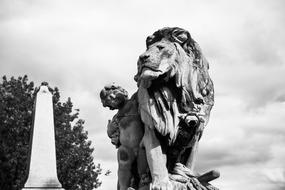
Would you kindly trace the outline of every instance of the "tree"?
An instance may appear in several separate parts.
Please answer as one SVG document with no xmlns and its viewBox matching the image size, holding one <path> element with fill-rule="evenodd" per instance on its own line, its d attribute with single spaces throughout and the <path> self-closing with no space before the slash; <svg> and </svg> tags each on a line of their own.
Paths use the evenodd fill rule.
<svg viewBox="0 0 285 190">
<path fill-rule="evenodd" d="M 9 81 L 5 75 L 0 84 L 0 189 L 15 190 L 22 189 L 27 177 L 30 134 L 31 133 L 32 125 L 35 96 L 38 89 L 34 87 L 33 82 L 28 82 L 27 76 L 17 78 L 11 77 Z M 60 102 L 60 94 L 58 88 L 49 88 L 53 95 L 55 131 L 57 168 L 59 181 L 66 190 L 91 190 L 100 186 L 101 182 L 98 180 L 98 176 L 101 172 L 100 164 L 96 165 L 93 162 L 92 152 L 94 150 L 91 146 L 91 141 L 88 140 L 88 133 L 83 129 L 84 121 L 79 118 L 79 109 L 73 110 L 73 105 L 70 98 L 65 102 Z"/>
</svg>

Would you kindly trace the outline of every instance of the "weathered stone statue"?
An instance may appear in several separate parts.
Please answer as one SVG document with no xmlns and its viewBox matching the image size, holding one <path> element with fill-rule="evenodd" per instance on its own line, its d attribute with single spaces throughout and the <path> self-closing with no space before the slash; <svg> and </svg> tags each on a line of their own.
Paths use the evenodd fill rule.
<svg viewBox="0 0 285 190">
<path fill-rule="evenodd" d="M 126 90 L 119 86 L 113 84 L 104 87 L 104 88 L 100 93 L 101 100 L 104 107 L 109 107 L 111 110 L 118 109 L 118 112 L 114 116 L 112 120 L 109 120 L 107 128 L 107 133 L 110 138 L 112 143 L 118 148 L 117 157 L 119 166 L 118 171 L 118 190 L 125 190 L 130 187 L 135 188 L 141 190 L 149 190 L 149 185 L 150 179 L 148 165 L 146 160 L 145 151 L 140 145 L 144 132 L 143 124 L 140 118 L 138 111 L 138 105 L 137 96 L 136 92 L 129 100 L 128 98 L 128 94 Z"/>
<path fill-rule="evenodd" d="M 137 92 L 131 100 L 134 108 L 139 115 L 136 119 L 140 122 L 135 125 L 144 134 L 137 136 L 141 143 L 137 142 L 145 149 L 145 154 L 151 177 L 150 190 L 198 190 L 217 189 L 207 183 L 220 176 L 218 172 L 214 171 L 209 172 L 203 175 L 199 175 L 194 171 L 194 167 L 198 144 L 203 132 L 203 130 L 209 119 L 210 112 L 214 102 L 214 90 L 212 81 L 209 76 L 208 72 L 209 66 L 198 45 L 191 37 L 189 32 L 183 29 L 175 27 L 176 28 L 163 28 L 147 38 L 147 49 L 143 54 L 139 56 L 138 65 L 138 71 L 135 77 L 138 88 Z M 129 125 L 129 123 L 120 123 L 124 125 Z M 119 186 L 119 190 L 126 189 Z"/>
</svg>

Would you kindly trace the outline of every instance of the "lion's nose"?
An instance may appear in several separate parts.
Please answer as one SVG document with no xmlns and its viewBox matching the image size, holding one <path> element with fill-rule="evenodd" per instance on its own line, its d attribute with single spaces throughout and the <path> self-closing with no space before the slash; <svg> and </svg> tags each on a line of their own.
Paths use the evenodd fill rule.
<svg viewBox="0 0 285 190">
<path fill-rule="evenodd" d="M 143 54 L 139 56 L 139 58 L 142 62 L 146 62 L 146 61 L 150 56 L 151 55 Z"/>
</svg>

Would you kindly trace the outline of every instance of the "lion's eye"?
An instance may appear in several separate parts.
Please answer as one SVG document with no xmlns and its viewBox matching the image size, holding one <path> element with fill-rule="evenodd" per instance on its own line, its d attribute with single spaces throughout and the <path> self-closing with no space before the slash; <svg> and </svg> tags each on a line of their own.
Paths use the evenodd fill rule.
<svg viewBox="0 0 285 190">
<path fill-rule="evenodd" d="M 164 46 L 159 45 L 156 47 L 160 50 L 164 49 Z"/>
</svg>

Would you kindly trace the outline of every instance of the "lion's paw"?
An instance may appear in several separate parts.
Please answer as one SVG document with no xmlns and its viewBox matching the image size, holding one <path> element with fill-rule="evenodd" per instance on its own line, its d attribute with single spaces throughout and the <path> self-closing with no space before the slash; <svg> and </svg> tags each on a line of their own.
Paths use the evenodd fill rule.
<svg viewBox="0 0 285 190">
<path fill-rule="evenodd" d="M 150 190 L 173 190 L 173 188 L 171 182 L 168 180 L 164 180 L 166 181 L 154 181 L 154 182 L 150 184 Z"/>
</svg>

